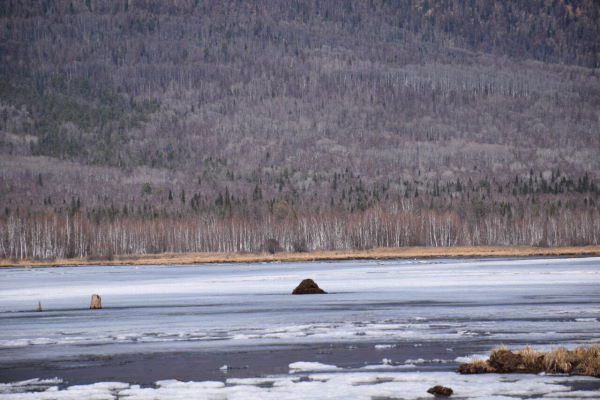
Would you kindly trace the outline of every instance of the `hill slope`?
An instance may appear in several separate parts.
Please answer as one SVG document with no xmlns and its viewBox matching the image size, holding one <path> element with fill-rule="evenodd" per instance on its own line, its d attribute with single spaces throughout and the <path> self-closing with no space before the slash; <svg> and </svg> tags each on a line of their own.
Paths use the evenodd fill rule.
<svg viewBox="0 0 600 400">
<path fill-rule="evenodd" d="M 394 214 L 400 209 L 422 218 L 422 212 L 449 213 L 462 222 L 491 216 L 544 218 L 543 238 L 506 239 L 507 243 L 598 243 L 594 229 L 575 240 L 572 233 L 555 242 L 547 240 L 546 219 L 572 212 L 590 213 L 597 219 L 600 169 L 600 47 L 600 5 L 591 0 L 541 2 L 476 0 L 467 2 L 315 1 L 97 1 L 7 1 L 0 3 L 0 164 L 3 170 L 0 197 L 5 223 L 10 216 L 79 214 L 97 223 L 134 218 L 177 219 L 190 215 L 264 222 L 266 217 L 283 221 L 300 216 L 337 215 L 341 217 L 377 209 Z M 424 227 L 409 242 L 435 244 Z M 264 239 L 238 248 L 255 250 Z M 382 245 L 368 240 L 360 246 Z M 331 247 L 312 242 L 309 247 Z"/>
</svg>

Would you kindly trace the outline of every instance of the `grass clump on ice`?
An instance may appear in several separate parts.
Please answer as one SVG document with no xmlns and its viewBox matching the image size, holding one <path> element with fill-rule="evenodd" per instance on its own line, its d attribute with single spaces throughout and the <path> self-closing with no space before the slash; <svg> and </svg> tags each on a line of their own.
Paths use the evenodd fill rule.
<svg viewBox="0 0 600 400">
<path fill-rule="evenodd" d="M 572 350 L 561 347 L 548 352 L 538 352 L 527 346 L 515 352 L 510 351 L 506 346 L 500 346 L 492 350 L 488 360 L 477 360 L 473 362 L 460 365 L 459 372 L 463 374 L 494 373 L 540 373 L 582 375 L 600 377 L 600 345 L 580 346 Z"/>
</svg>

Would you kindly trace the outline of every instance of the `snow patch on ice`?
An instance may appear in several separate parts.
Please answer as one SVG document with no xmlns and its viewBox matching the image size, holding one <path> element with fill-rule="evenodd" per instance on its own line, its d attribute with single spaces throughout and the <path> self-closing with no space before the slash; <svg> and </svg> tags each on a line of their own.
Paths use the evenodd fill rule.
<svg viewBox="0 0 600 400">
<path fill-rule="evenodd" d="M 317 362 L 296 362 L 289 364 L 290 373 L 306 372 L 327 371 L 333 371 L 340 370 L 340 368 L 336 366 L 332 365 L 325 364 Z"/>
<path fill-rule="evenodd" d="M 383 363 L 381 364 L 374 364 L 365 366 L 360 369 L 363 370 L 396 370 L 411 369 L 416 368 L 416 365 L 412 364 L 397 364 L 389 363 L 391 364 Z"/>
<path fill-rule="evenodd" d="M 378 344 L 373 347 L 377 350 L 380 350 L 394 348 L 397 346 L 393 344 Z"/>
<path fill-rule="evenodd" d="M 27 380 L 10 383 L 0 383 L 0 394 L 14 393 L 18 393 L 32 391 L 39 391 L 46 390 L 56 385 L 60 384 L 64 381 L 60 378 L 46 379 L 40 379 L 36 378 Z"/>
<path fill-rule="evenodd" d="M 168 380 L 163 380 L 161 381 L 157 381 L 156 384 L 157 387 L 170 388 L 183 388 L 206 389 L 222 388 L 226 385 L 220 381 L 208 381 L 198 382 L 190 381 Z"/>
<path fill-rule="evenodd" d="M 488 357 L 488 353 L 483 353 L 481 354 L 477 354 L 466 356 L 460 356 L 455 358 L 454 361 L 462 364 L 467 363 L 472 363 L 478 360 L 486 360 Z"/>
<path fill-rule="evenodd" d="M 552 399 L 556 400 L 568 398 L 570 399 L 574 398 L 575 399 L 596 399 L 600 396 L 598 391 L 574 391 L 570 392 L 559 392 L 544 396 L 544 400 L 550 400 Z"/>
<path fill-rule="evenodd" d="M 87 385 L 72 386 L 62 390 L 54 386 L 45 391 L 24 393 L 12 390 L 0 393 L 0 400 L 73 400 L 77 399 L 112 400 L 122 399 L 133 400 L 222 400 L 297 400 L 309 398 L 339 400 L 343 399 L 368 400 L 375 398 L 396 398 L 400 395 L 403 399 L 414 400 L 427 397 L 426 391 L 429 387 L 439 384 L 452 387 L 455 397 L 471 400 L 496 399 L 508 400 L 535 397 L 540 397 L 547 400 L 576 398 L 585 399 L 597 398 L 597 391 L 571 391 L 571 385 L 575 382 L 592 382 L 594 378 L 581 377 L 529 375 L 525 374 L 507 375 L 490 374 L 478 375 L 461 375 L 451 372 L 447 372 L 351 371 L 352 372 L 314 372 L 300 378 L 296 375 L 281 375 L 262 378 L 228 379 L 226 383 L 210 381 L 200 382 L 183 382 L 175 380 L 156 381 L 155 388 L 116 382 L 104 382 Z M 13 388 L 44 382 L 57 385 L 61 380 L 32 380 L 3 385 Z M 300 362 L 299 366 L 311 365 L 318 368 L 325 364 Z"/>
<path fill-rule="evenodd" d="M 420 359 L 407 359 L 404 363 L 411 364 L 438 364 L 451 362 L 451 360 L 441 359 L 437 359 L 426 360 L 422 358 L 418 358 Z"/>
</svg>

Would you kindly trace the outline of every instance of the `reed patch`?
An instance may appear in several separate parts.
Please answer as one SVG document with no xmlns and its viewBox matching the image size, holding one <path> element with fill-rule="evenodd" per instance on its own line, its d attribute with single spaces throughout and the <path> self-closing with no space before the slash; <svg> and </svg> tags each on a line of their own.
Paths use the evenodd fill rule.
<svg viewBox="0 0 600 400">
<path fill-rule="evenodd" d="M 572 350 L 561 347 L 548 352 L 536 352 L 529 346 L 513 352 L 503 345 L 492 349 L 488 360 L 476 360 L 471 363 L 460 364 L 458 372 L 462 374 L 497 373 L 539 373 L 581 375 L 600 377 L 600 345 L 580 346 Z"/>
</svg>

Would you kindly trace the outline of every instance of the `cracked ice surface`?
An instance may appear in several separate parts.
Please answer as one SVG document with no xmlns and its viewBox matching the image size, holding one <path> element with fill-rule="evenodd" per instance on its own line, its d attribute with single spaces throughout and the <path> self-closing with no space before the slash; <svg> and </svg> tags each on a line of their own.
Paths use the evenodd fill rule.
<svg viewBox="0 0 600 400">
<path fill-rule="evenodd" d="M 486 353 L 488 343 L 508 343 L 512 348 L 532 343 L 537 350 L 600 342 L 600 258 L 411 260 L 170 266 L 118 266 L 0 269 L 0 364 L 31 364 L 60 357 L 76 358 L 83 354 L 109 358 L 118 354 L 241 349 L 264 349 L 280 345 L 302 346 L 317 343 L 368 343 L 381 360 L 388 356 L 384 352 L 400 349 L 402 344 L 418 347 L 429 342 L 449 349 L 447 357 L 430 359 L 423 355 L 352 369 L 330 362 L 319 371 L 306 368 L 315 362 L 301 359 L 290 365 L 292 373 L 268 377 L 267 381 L 195 382 L 160 381 L 152 387 L 139 387 L 125 383 L 100 383 L 76 386 L 43 381 L 0 386 L 1 398 L 76 398 L 121 399 L 238 398 L 304 398 L 311 397 L 350 398 L 413 398 L 426 396 L 424 386 L 444 383 L 454 388 L 457 397 L 472 398 L 594 398 L 589 392 L 570 388 L 570 382 L 587 378 L 512 375 L 460 376 L 451 372 L 458 363 Z M 291 296 L 291 291 L 304 277 L 314 279 L 329 295 Z M 88 311 L 91 293 L 101 294 L 105 309 Z M 474 342 L 485 343 L 485 348 L 460 352 Z M 38 300 L 46 311 L 35 313 Z M 432 364 L 438 366 L 436 371 L 420 368 Z"/>
</svg>

